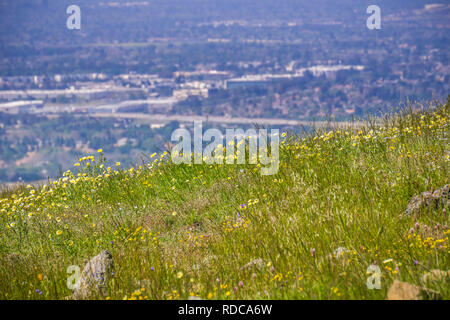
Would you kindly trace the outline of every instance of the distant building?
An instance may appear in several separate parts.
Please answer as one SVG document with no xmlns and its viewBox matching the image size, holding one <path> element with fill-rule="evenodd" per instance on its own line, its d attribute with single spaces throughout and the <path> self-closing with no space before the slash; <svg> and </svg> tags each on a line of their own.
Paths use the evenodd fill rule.
<svg viewBox="0 0 450 320">
<path fill-rule="evenodd" d="M 173 97 L 178 100 L 184 100 L 188 98 L 190 96 L 202 96 L 200 97 L 208 98 L 209 94 L 209 92 L 208 88 L 185 88 L 181 89 L 177 89 L 173 90 Z"/>
<path fill-rule="evenodd" d="M 230 79 L 226 81 L 226 89 L 242 88 L 251 87 L 265 87 L 275 82 L 284 80 L 288 80 L 298 78 L 304 76 L 301 74 L 264 74 L 260 75 L 249 75 L 244 77 L 238 78 Z"/>
<path fill-rule="evenodd" d="M 0 90 L 0 99 L 10 100 L 31 98 L 38 99 L 48 99 L 62 97 L 70 98 L 75 97 L 85 99 L 99 99 L 111 97 L 111 96 L 127 98 L 127 96 L 134 94 L 144 94 L 147 92 L 141 88 L 130 88 L 107 86 L 102 87 L 90 88 L 83 88 L 77 89 L 73 87 L 69 89 L 45 90 Z"/>
<path fill-rule="evenodd" d="M 153 111 L 160 111 L 164 112 L 170 109 L 178 100 L 171 98 L 155 98 L 157 99 L 135 100 L 123 101 L 123 102 L 97 106 L 89 108 L 88 111 L 90 113 L 117 113 L 136 112 L 143 108 L 145 112 L 152 110 Z"/>
<path fill-rule="evenodd" d="M 271 84 L 281 81 L 292 80 L 297 79 L 303 77 L 306 71 L 311 72 L 314 76 L 318 76 L 324 74 L 328 76 L 332 75 L 341 70 L 355 70 L 360 71 L 364 69 L 364 66 L 333 65 L 326 66 L 322 65 L 312 66 L 312 67 L 297 69 L 294 73 L 280 74 L 269 74 L 253 75 L 249 75 L 239 78 L 230 79 L 226 81 L 226 89 L 240 88 L 260 86 L 261 87 L 265 87 Z M 290 69 L 293 70 L 293 65 Z"/>
<path fill-rule="evenodd" d="M 249 87 L 256 87 L 254 86 L 266 87 L 269 83 L 270 85 L 270 81 L 261 79 L 261 80 L 240 79 L 232 79 L 226 81 L 226 89 L 244 88 Z"/>
<path fill-rule="evenodd" d="M 2 112 L 14 114 L 20 113 L 29 112 L 33 110 L 43 108 L 44 104 L 45 103 L 41 100 L 32 100 L 28 101 L 18 101 L 3 103 L 0 104 L 0 112 Z"/>
</svg>

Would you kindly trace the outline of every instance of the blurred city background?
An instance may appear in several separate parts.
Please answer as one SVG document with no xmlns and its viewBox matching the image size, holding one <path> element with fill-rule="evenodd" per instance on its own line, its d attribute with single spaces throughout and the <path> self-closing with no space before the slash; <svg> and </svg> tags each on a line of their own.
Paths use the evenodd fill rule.
<svg viewBox="0 0 450 320">
<path fill-rule="evenodd" d="M 448 1 L 370 1 L 342 0 L 338 1 L 264 0 L 153 0 L 145 1 L 71 0 L 0 0 L 0 182 L 37 181 L 55 177 L 73 165 L 80 156 L 93 153 L 102 148 L 108 159 L 121 162 L 125 166 L 141 162 L 154 152 L 165 149 L 174 128 L 191 126 L 194 119 L 202 119 L 211 127 L 250 127 L 255 124 L 287 130 L 307 130 L 311 121 L 344 121 L 397 109 L 409 101 L 446 100 L 450 87 L 450 6 Z M 368 6 L 373 4 L 381 7 L 381 30 L 369 30 L 366 25 Z M 81 30 L 69 30 L 66 25 L 69 15 L 65 10 L 71 5 L 78 5 L 81 11 Z"/>
</svg>

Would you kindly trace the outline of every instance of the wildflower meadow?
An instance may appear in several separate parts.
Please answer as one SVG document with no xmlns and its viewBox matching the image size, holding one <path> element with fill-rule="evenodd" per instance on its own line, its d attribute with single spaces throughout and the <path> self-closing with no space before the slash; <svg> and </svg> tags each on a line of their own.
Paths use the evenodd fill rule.
<svg viewBox="0 0 450 320">
<path fill-rule="evenodd" d="M 108 282 L 106 295 L 91 296 L 95 299 L 121 299 L 136 300 L 161 299 L 385 299 L 389 288 L 395 279 L 419 285 L 424 274 L 435 269 L 450 270 L 448 207 L 437 207 L 413 216 L 403 214 L 411 198 L 425 191 L 432 191 L 449 183 L 450 150 L 449 145 L 450 104 L 450 100 L 433 108 L 412 107 L 397 113 L 366 120 L 363 125 L 342 127 L 333 124 L 302 134 L 280 133 L 279 169 L 275 175 L 260 175 L 261 164 L 173 164 L 168 151 L 150 155 L 149 160 L 129 169 L 104 157 L 103 151 L 76 159 L 73 167 L 56 180 L 38 184 L 4 187 L 0 193 L 0 299 L 71 299 L 72 292 L 68 283 L 77 266 L 82 270 L 88 259 L 107 249 L 114 259 L 114 271 Z M 444 299 L 450 299 L 448 280 L 443 279 L 427 286 Z M 376 270 L 380 287 L 369 286 Z"/>
</svg>

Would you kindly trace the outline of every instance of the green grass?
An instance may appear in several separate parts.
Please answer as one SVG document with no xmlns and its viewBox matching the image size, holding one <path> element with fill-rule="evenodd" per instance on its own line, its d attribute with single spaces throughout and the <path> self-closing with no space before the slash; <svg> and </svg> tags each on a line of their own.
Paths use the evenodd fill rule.
<svg viewBox="0 0 450 320">
<path fill-rule="evenodd" d="M 94 161 L 81 159 L 81 165 L 47 186 L 22 186 L 2 191 L 0 202 L 0 299 L 62 299 L 72 294 L 66 285 L 69 265 L 84 266 L 86 260 L 107 248 L 112 253 L 115 265 L 115 275 L 109 282 L 108 298 L 185 299 L 194 295 L 206 299 L 385 299 L 390 284 L 396 279 L 420 285 L 423 274 L 433 269 L 450 270 L 448 215 L 442 208 L 414 217 L 401 217 L 410 199 L 421 192 L 438 188 L 448 183 L 450 102 L 431 110 L 411 111 L 386 117 L 354 129 L 319 130 L 312 135 L 297 137 L 288 134 L 280 148 L 280 169 L 275 176 L 262 176 L 257 165 L 175 165 L 157 155 L 154 161 L 128 170 L 115 166 L 109 171 L 102 157 Z M 374 263 L 382 269 L 381 289 L 368 290 L 366 283 L 368 267 Z M 450 299 L 449 283 L 441 282 L 432 287 L 444 299 Z M 339 247 L 345 248 L 344 253 L 337 256 L 332 253 Z M 256 258 L 260 262 L 243 267 Z"/>
</svg>

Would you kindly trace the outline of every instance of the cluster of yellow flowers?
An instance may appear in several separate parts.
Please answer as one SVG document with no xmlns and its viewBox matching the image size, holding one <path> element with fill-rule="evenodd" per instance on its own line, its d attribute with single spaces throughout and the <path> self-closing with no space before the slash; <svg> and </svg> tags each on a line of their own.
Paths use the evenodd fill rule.
<svg viewBox="0 0 450 320">
<path fill-rule="evenodd" d="M 284 274 L 282 273 L 276 273 L 268 280 L 271 282 L 279 282 L 279 283 L 287 281 L 299 281 L 303 280 L 303 276 L 302 272 L 298 272 L 288 271 L 288 272 Z M 266 277 L 269 277 L 267 274 Z"/>
<path fill-rule="evenodd" d="M 81 198 L 87 201 L 98 203 L 101 201 L 97 195 L 98 192 L 108 179 L 112 176 L 119 176 L 122 181 L 128 181 L 131 177 L 140 176 L 143 171 L 161 165 L 168 152 L 163 152 L 160 157 L 147 164 L 145 169 L 142 165 L 135 168 L 133 167 L 127 170 L 120 169 L 120 162 L 115 163 L 118 169 L 114 170 L 110 167 L 105 168 L 101 154 L 99 162 L 95 165 L 95 156 L 89 156 L 81 157 L 74 167 L 80 167 L 83 162 L 86 165 L 79 171 L 74 173 L 70 170 L 65 171 L 62 177 L 40 187 L 35 188 L 29 184 L 22 193 L 12 194 L 7 197 L 0 199 L 0 214 L 5 214 L 9 219 L 5 226 L 7 228 L 14 228 L 19 221 L 32 218 L 38 215 L 46 214 L 47 210 L 52 210 L 53 212 L 58 209 L 67 211 L 72 200 L 82 192 Z M 102 148 L 97 151 L 102 154 Z M 57 235 L 62 234 L 58 230 Z"/>
<path fill-rule="evenodd" d="M 248 227 L 249 221 L 247 220 L 243 217 L 242 216 L 238 219 L 234 221 L 233 222 L 229 216 L 227 216 L 222 224 L 223 228 L 226 232 L 231 232 L 235 231 L 239 229 L 245 229 Z"/>
<path fill-rule="evenodd" d="M 146 289 L 144 288 L 140 288 L 131 293 L 131 294 L 129 298 L 127 295 L 123 297 L 123 300 L 147 300 L 149 299 L 147 295 L 145 293 Z M 108 297 L 107 299 L 109 300 Z"/>
<path fill-rule="evenodd" d="M 176 290 L 172 290 L 172 291 L 168 296 L 168 300 L 175 300 L 179 298 L 180 297 L 180 293 Z"/>
<path fill-rule="evenodd" d="M 410 243 L 410 247 L 422 248 L 426 250 L 430 253 L 434 250 L 447 250 L 448 248 L 450 229 L 444 232 L 442 237 L 435 238 L 431 236 L 425 237 L 423 238 L 419 233 L 413 233 L 408 235 L 408 239 L 414 240 Z"/>
<path fill-rule="evenodd" d="M 113 239 L 114 243 L 119 241 L 130 242 L 140 242 L 138 241 L 146 242 L 150 241 L 157 245 L 159 241 L 160 232 L 153 233 L 149 231 L 141 226 L 138 226 L 135 230 L 131 230 L 127 227 L 121 227 L 113 233 L 114 238 Z"/>
<path fill-rule="evenodd" d="M 331 130 L 315 136 L 311 139 L 303 138 L 300 143 L 285 144 L 284 148 L 294 154 L 296 159 L 302 159 L 315 158 L 320 162 L 326 159 L 329 154 L 325 153 L 322 149 L 331 145 L 324 142 L 334 139 L 335 144 L 330 144 L 337 146 L 339 151 L 341 151 L 349 146 L 354 147 L 358 147 L 363 145 L 368 142 L 381 141 L 387 141 L 390 145 L 389 150 L 394 151 L 401 138 L 419 136 L 426 130 L 438 130 L 443 132 L 447 132 L 450 121 L 449 117 L 435 113 L 428 117 L 421 116 L 419 121 L 413 121 L 412 116 L 407 117 L 406 122 L 410 126 L 380 126 L 376 129 L 366 129 L 354 130 L 350 129 L 344 130 Z M 403 150 L 407 157 L 411 157 L 411 150 Z M 445 159 L 449 159 L 448 153 Z"/>
</svg>

